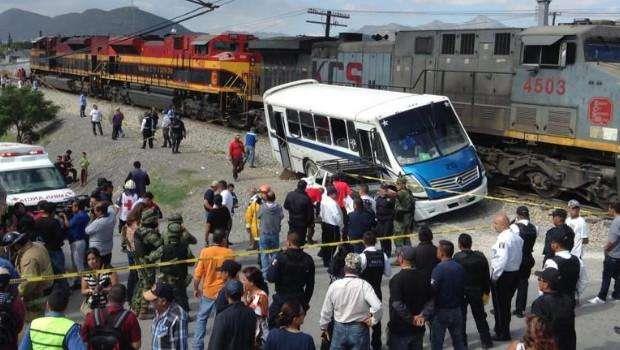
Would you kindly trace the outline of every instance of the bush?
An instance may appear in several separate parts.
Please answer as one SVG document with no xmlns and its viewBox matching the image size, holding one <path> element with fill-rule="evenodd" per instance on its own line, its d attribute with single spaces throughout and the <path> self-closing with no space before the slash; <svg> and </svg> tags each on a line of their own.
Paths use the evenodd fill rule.
<svg viewBox="0 0 620 350">
<path fill-rule="evenodd" d="M 44 99 L 43 94 L 39 91 L 34 91 L 28 88 L 18 88 L 10 86 L 0 90 L 0 135 L 5 135 L 13 126 L 17 131 L 16 142 L 24 142 L 24 136 L 32 133 L 33 129 L 43 122 L 54 120 L 61 108 L 50 101 Z"/>
</svg>

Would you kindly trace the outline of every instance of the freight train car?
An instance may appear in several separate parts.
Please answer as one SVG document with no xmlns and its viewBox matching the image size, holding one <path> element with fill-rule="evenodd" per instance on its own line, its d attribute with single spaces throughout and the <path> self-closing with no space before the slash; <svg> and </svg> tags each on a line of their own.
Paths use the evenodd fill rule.
<svg viewBox="0 0 620 350">
<path fill-rule="evenodd" d="M 35 40 L 31 54 L 31 72 L 55 87 L 74 92 L 83 91 L 104 98 L 150 107 L 167 107 L 173 103 L 182 114 L 200 119 L 220 119 L 246 126 L 250 97 L 257 92 L 261 57 L 257 52 L 248 52 L 248 42 L 256 38 L 251 35 L 240 34 L 203 35 L 204 34 L 129 37 L 90 36 L 84 37 L 46 37 Z"/>
<path fill-rule="evenodd" d="M 325 49 L 316 45 L 313 51 L 314 76 L 327 83 L 386 88 L 397 91 L 446 95 L 453 100 L 460 117 L 476 144 L 489 174 L 500 180 L 508 179 L 529 185 L 536 192 L 545 197 L 554 197 L 563 192 L 577 194 L 602 206 L 619 199 L 620 147 L 619 141 L 620 113 L 614 106 L 620 99 L 620 26 L 606 24 L 578 24 L 542 27 L 468 30 L 427 30 L 398 32 L 394 43 L 382 42 L 339 43 L 335 49 L 332 44 L 330 57 L 325 56 Z"/>
</svg>

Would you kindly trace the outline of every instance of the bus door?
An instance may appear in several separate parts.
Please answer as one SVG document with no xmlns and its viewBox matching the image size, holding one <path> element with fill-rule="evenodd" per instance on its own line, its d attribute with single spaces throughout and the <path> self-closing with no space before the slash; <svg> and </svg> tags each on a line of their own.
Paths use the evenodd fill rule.
<svg viewBox="0 0 620 350">
<path fill-rule="evenodd" d="M 278 149 L 277 150 L 280 154 L 281 162 L 283 167 L 287 169 L 292 170 L 292 166 L 289 152 L 288 143 L 286 137 L 286 130 L 284 122 L 284 117 L 285 113 L 284 109 L 277 107 L 273 107 L 272 114 L 273 112 L 273 119 L 275 123 L 274 127 L 276 132 Z"/>
<path fill-rule="evenodd" d="M 368 125 L 356 123 L 357 140 L 358 146 L 359 144 L 358 151 L 361 158 L 369 162 L 374 163 L 374 159 L 372 147 L 371 137 L 372 131 L 372 127 Z"/>
</svg>

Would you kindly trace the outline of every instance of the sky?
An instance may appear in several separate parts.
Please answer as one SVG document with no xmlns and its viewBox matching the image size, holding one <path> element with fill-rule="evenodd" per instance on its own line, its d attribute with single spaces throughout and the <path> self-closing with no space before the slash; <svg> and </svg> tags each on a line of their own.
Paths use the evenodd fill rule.
<svg viewBox="0 0 620 350">
<path fill-rule="evenodd" d="M 215 11 L 184 23 L 190 30 L 202 32 L 216 33 L 231 30 L 241 30 L 251 32 L 275 32 L 295 35 L 300 34 L 315 35 L 323 33 L 322 25 L 305 23 L 307 19 L 321 20 L 320 16 L 305 14 L 305 8 L 317 8 L 350 11 L 350 19 L 337 19 L 349 27 L 336 27 L 334 31 L 352 31 L 368 24 L 379 25 L 391 23 L 406 25 L 419 25 L 435 20 L 447 22 L 464 22 L 472 19 L 476 13 L 494 11 L 513 11 L 507 14 L 495 14 L 487 16 L 502 22 L 506 25 L 521 27 L 535 25 L 534 15 L 519 13 L 514 11 L 532 11 L 536 10 L 536 0 L 530 0 L 350 0 L 210 0 L 215 3 L 220 2 L 224 4 Z M 17 8 L 51 16 L 72 12 L 81 12 L 87 9 L 96 8 L 107 10 L 132 5 L 165 18 L 171 18 L 193 9 L 198 5 L 182 0 L 9 0 L 0 0 L 0 12 L 13 8 Z M 550 9 L 575 9 L 604 11 L 608 15 L 559 15 L 559 21 L 571 21 L 575 17 L 620 19 L 620 0 L 553 0 Z M 407 13 L 413 11 L 448 11 L 459 14 L 426 15 Z M 365 10 L 394 11 L 389 13 L 365 13 L 355 12 Z"/>
</svg>

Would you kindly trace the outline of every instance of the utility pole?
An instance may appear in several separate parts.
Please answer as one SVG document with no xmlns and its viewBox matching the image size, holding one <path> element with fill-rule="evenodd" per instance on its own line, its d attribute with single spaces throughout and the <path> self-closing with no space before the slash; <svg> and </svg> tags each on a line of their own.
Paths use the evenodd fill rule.
<svg viewBox="0 0 620 350">
<path fill-rule="evenodd" d="M 537 13 L 537 20 L 538 26 L 548 26 L 549 6 L 551 2 L 551 0 L 536 0 L 537 4 L 538 4 Z"/>
<path fill-rule="evenodd" d="M 552 11 L 554 12 L 551 12 L 552 18 L 552 26 L 555 26 L 556 20 L 556 16 L 562 15 L 561 14 L 561 13 L 556 11 Z"/>
<path fill-rule="evenodd" d="M 324 10 L 314 9 L 310 8 L 312 9 L 308 9 L 307 13 L 314 15 L 325 16 L 325 21 L 320 21 L 306 20 L 307 23 L 320 24 L 325 26 L 325 36 L 326 38 L 330 37 L 330 31 L 332 26 L 347 27 L 347 25 L 339 23 L 336 20 L 332 21 L 332 17 L 337 18 L 349 19 L 351 15 L 344 13 L 340 12 L 336 12 L 329 10 Z"/>
</svg>

